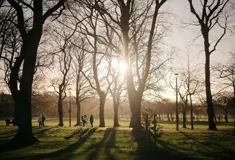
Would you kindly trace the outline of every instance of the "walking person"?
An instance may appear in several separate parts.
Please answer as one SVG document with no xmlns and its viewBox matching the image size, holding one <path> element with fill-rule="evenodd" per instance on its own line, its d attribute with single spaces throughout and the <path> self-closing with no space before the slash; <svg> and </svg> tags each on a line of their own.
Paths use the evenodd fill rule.
<svg viewBox="0 0 235 160">
<path fill-rule="evenodd" d="M 41 113 L 42 117 L 42 123 L 41 121 L 42 126 L 46 125 L 44 123 L 46 119 L 44 115 L 42 114 Z"/>
<path fill-rule="evenodd" d="M 42 125 L 42 116 L 41 113 L 38 119 L 39 127 Z"/>
<path fill-rule="evenodd" d="M 90 116 L 90 122 L 92 128 L 93 126 L 94 118 L 92 114 Z"/>
</svg>

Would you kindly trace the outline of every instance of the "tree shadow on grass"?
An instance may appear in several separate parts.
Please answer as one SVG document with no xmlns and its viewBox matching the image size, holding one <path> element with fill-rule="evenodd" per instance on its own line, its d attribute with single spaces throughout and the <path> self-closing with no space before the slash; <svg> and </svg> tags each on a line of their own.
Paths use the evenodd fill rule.
<svg viewBox="0 0 235 160">
<path fill-rule="evenodd" d="M 16 128 L 5 132 L 0 133 L 0 136 L 2 136 L 14 134 L 18 131 L 17 130 Z"/>
<path fill-rule="evenodd" d="M 13 141 L 13 139 L 8 139 L 10 138 L 6 139 L 2 141 L 0 141 L 0 153 L 3 152 L 14 150 L 22 148 L 29 146 L 30 145 L 25 145 L 19 144 Z M 38 131 L 32 135 L 40 135 L 55 127 L 51 127 L 49 128 L 45 128 L 39 131 Z M 12 131 L 14 130 L 7 132 L 6 132 L 2 135 L 6 135 L 6 137 L 8 137 L 13 136 L 14 138 L 14 135 L 10 135 L 14 133 L 15 134 L 16 134 L 16 130 Z"/>
<path fill-rule="evenodd" d="M 199 144 L 204 148 L 206 149 L 207 148 L 211 150 L 211 152 L 204 152 L 200 151 L 201 154 L 207 157 L 213 157 L 213 159 L 234 159 L 235 157 L 235 152 L 230 148 L 221 144 L 216 137 L 211 136 L 210 134 L 206 136 L 209 140 L 210 139 L 209 143 L 203 142 L 201 142 L 195 138 L 189 135 L 184 132 L 180 131 L 180 133 L 184 135 L 187 138 Z M 211 139 L 214 139 L 214 141 L 211 141 Z M 225 139 L 226 141 L 228 140 L 226 139 Z M 198 150 L 197 152 L 199 152 Z"/>
<path fill-rule="evenodd" d="M 198 140 L 188 135 L 184 132 L 183 131 L 179 131 L 179 132 L 189 139 L 194 141 L 195 142 L 196 142 L 204 146 L 204 147 L 208 147 L 216 150 L 218 148 L 214 147 L 209 145 L 211 144 L 201 142 Z"/>
<path fill-rule="evenodd" d="M 80 131 L 70 135 L 70 136 L 67 137 L 68 140 L 68 138 L 70 139 L 75 136 L 80 136 L 75 138 L 79 138 L 78 141 L 75 142 L 62 149 L 58 150 L 57 151 L 44 154 L 39 154 L 26 157 L 23 158 L 26 159 L 35 159 L 33 160 L 40 159 L 56 159 L 68 159 L 72 156 L 73 156 L 72 152 L 73 152 L 77 149 L 92 136 L 95 132 L 97 128 L 93 128 L 91 129 L 87 128 L 81 132 Z M 65 138 L 66 140 L 66 137 Z"/>
<path fill-rule="evenodd" d="M 76 136 L 77 135 L 79 135 L 82 129 L 83 128 L 79 128 L 79 129 L 74 131 L 71 135 L 64 137 L 65 140 L 68 140 Z M 84 130 L 83 131 L 81 134 L 82 135 L 89 130 L 88 128 Z"/>
<path fill-rule="evenodd" d="M 44 128 L 39 131 L 35 132 L 34 135 L 40 135 L 54 128 L 57 128 L 55 127 L 50 127 L 48 128 Z"/>
<path fill-rule="evenodd" d="M 144 130 L 133 130 L 132 133 L 133 136 L 138 145 L 137 154 L 138 152 L 138 159 L 145 160 L 143 159 L 153 160 L 151 159 L 158 160 L 156 159 L 163 160 L 181 159 L 182 160 L 189 159 L 193 160 L 194 159 L 193 157 L 189 157 L 180 153 L 179 153 L 172 149 L 172 145 L 169 143 L 160 139 L 162 132 L 158 133 L 155 135 L 151 133 L 149 133 Z"/>
<path fill-rule="evenodd" d="M 111 149 L 113 148 L 117 149 L 117 147 L 115 147 L 116 139 L 116 129 L 114 128 L 107 128 L 105 131 L 105 132 L 102 139 L 97 143 L 95 145 L 89 146 L 91 147 L 87 149 L 88 151 L 92 149 L 92 152 L 89 154 L 87 159 L 90 160 L 92 160 L 96 158 L 100 152 L 100 150 L 101 150 L 103 146 L 105 150 L 105 154 L 106 158 L 104 159 L 112 160 L 116 159 L 116 157 L 115 155 L 111 153 Z M 118 150 L 116 150 L 116 155 L 118 152 Z"/>
</svg>

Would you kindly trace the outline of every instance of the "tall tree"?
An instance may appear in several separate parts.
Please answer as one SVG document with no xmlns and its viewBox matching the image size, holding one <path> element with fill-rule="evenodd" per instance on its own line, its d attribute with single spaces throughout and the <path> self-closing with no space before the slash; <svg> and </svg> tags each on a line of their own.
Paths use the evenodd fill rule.
<svg viewBox="0 0 235 160">
<path fill-rule="evenodd" d="M 122 44 L 122 48 L 109 43 L 109 45 L 115 49 L 123 58 L 127 66 L 126 74 L 128 95 L 129 99 L 129 103 L 132 115 L 131 118 L 130 127 L 137 129 L 141 128 L 141 103 L 144 91 L 146 90 L 146 82 L 147 82 L 151 66 L 151 62 L 153 43 L 155 40 L 154 38 L 157 33 L 156 27 L 157 19 L 159 14 L 159 10 L 167 0 L 153 0 L 144 1 L 130 0 L 126 0 L 110 1 L 109 3 L 105 3 L 99 0 L 96 0 L 94 6 L 94 8 L 98 10 L 102 17 L 111 29 L 113 29 Z M 133 40 L 136 36 L 143 37 L 138 40 L 142 45 L 134 44 Z M 139 32 L 144 30 L 149 30 L 144 35 Z M 134 54 L 137 58 L 139 54 L 143 54 L 142 56 L 133 60 Z M 136 68 L 136 73 L 135 75 L 131 69 Z M 142 64 L 138 64 L 140 59 L 141 63 Z M 137 67 L 133 67 L 135 63 Z M 111 26 L 110 20 L 113 24 Z M 138 46 L 136 49 L 133 47 Z"/>
<path fill-rule="evenodd" d="M 43 31 L 43 25 L 47 19 L 63 6 L 66 0 L 60 0 L 55 3 L 51 3 L 45 7 L 46 3 L 42 0 L 28 1 L 19 0 L 21 1 L 11 0 L 7 0 L 8 4 L 1 6 L 6 10 L 14 9 L 16 13 L 17 21 L 16 25 L 20 34 L 22 41 L 22 43 L 19 56 L 16 58 L 10 74 L 9 87 L 11 91 L 13 98 L 15 102 L 15 107 L 16 115 L 18 122 L 18 128 L 17 133 L 13 140 L 13 143 L 16 142 L 16 144 L 25 145 L 31 144 L 38 141 L 33 135 L 32 131 L 31 112 L 31 100 L 32 88 L 33 76 L 35 71 L 35 67 L 38 47 L 40 42 Z M 22 75 L 20 78 L 19 75 L 20 67 L 22 67 Z M 45 8 L 50 8 L 47 10 L 42 11 Z M 26 9 L 29 14 L 25 14 Z M 32 15 L 32 17 L 28 16 Z"/>
<path fill-rule="evenodd" d="M 87 1 L 89 2 L 84 2 L 83 6 L 86 6 L 84 10 L 83 9 L 83 14 L 81 18 L 83 19 L 83 23 L 81 23 L 80 32 L 82 34 L 85 36 L 86 40 L 90 47 L 85 51 L 92 54 L 92 63 L 91 67 L 92 73 L 89 74 L 93 76 L 89 78 L 88 72 L 82 71 L 83 75 L 85 76 L 91 87 L 93 89 L 97 92 L 99 99 L 99 118 L 100 122 L 99 127 L 105 127 L 104 108 L 106 98 L 108 91 L 108 86 L 107 82 L 105 82 L 108 72 L 103 69 L 101 69 L 102 65 L 103 60 L 104 58 L 110 50 L 108 46 L 101 47 L 99 40 L 100 18 L 100 16 L 93 6 L 91 8 L 89 4 L 93 2 Z M 102 86 L 103 84 L 107 84 L 104 88 Z M 86 20 L 85 17 L 89 17 Z M 76 16 L 76 20 L 81 21 L 79 20 L 78 20 Z"/>
<path fill-rule="evenodd" d="M 210 73 L 210 55 L 214 52 L 215 52 L 218 45 L 226 33 L 228 20 L 228 16 L 223 12 L 225 8 L 229 1 L 230 0 L 215 0 L 211 1 L 205 0 L 201 0 L 201 12 L 197 12 L 195 5 L 192 0 L 188 0 L 190 7 L 191 13 L 196 17 L 197 21 L 197 22 L 201 28 L 201 33 L 203 37 L 204 41 L 205 64 L 205 80 L 206 96 L 207 106 L 208 120 L 209 130 L 217 130 L 216 125 L 214 121 L 214 108 L 212 100 L 211 88 Z M 217 27 L 219 27 L 222 31 L 222 33 L 214 43 L 212 39 L 211 41 L 210 33 Z M 223 19 L 221 18 L 224 17 Z"/>
<path fill-rule="evenodd" d="M 201 75 L 199 71 L 202 69 L 196 66 L 192 66 L 191 59 L 190 61 L 190 57 L 188 54 L 186 65 L 187 63 L 187 68 L 179 72 L 181 76 L 180 77 L 179 94 L 182 101 L 184 105 L 183 108 L 183 127 L 187 128 L 186 127 L 186 118 L 187 114 L 186 113 L 189 108 L 190 110 L 191 128 L 192 129 L 194 129 L 193 120 L 193 103 L 192 96 L 193 96 L 201 91 L 200 87 L 201 87 L 200 83 L 201 83 L 200 79 Z M 189 106 L 190 108 L 187 107 Z"/>
<path fill-rule="evenodd" d="M 86 79 L 83 75 L 82 72 L 85 72 L 86 68 L 89 63 L 87 63 L 87 59 L 89 59 L 89 57 L 86 51 L 86 46 L 85 39 L 78 39 L 77 37 L 77 41 L 75 40 L 72 42 L 77 46 L 76 48 L 76 52 L 73 56 L 72 64 L 72 68 L 75 75 L 76 96 L 77 114 L 77 121 L 76 125 L 80 125 L 81 109 L 81 103 L 86 100 L 92 97 L 92 94 L 90 94 L 91 87 L 90 89 L 89 84 Z"/>
<path fill-rule="evenodd" d="M 63 101 L 66 97 L 67 96 L 66 94 L 67 88 L 71 81 L 71 77 L 69 74 L 71 68 L 72 60 L 72 54 L 76 52 L 75 48 L 72 42 L 71 42 L 73 37 L 76 32 L 78 24 L 74 26 L 76 27 L 73 30 L 66 28 L 63 26 L 56 23 L 58 27 L 58 30 L 55 29 L 57 27 L 54 27 L 54 39 L 54 43 L 57 44 L 56 46 L 52 44 L 54 48 L 59 48 L 59 50 L 54 52 L 57 57 L 57 61 L 55 62 L 59 63 L 59 70 L 61 74 L 61 77 L 57 78 L 59 79 L 56 84 L 58 87 L 53 84 L 54 90 L 57 92 L 58 96 L 58 108 L 59 122 L 59 126 L 63 126 Z"/>
<path fill-rule="evenodd" d="M 124 90 L 124 74 L 126 66 L 119 61 L 121 60 L 114 59 L 116 58 L 110 56 L 109 58 L 108 56 L 109 69 L 108 73 L 109 72 L 107 77 L 106 77 L 109 84 L 109 91 L 113 100 L 113 106 L 114 114 L 113 118 L 114 122 L 113 127 L 119 127 L 118 113 L 122 94 Z M 115 62 L 112 61 L 116 61 L 116 65 L 117 64 L 115 67 Z M 120 68 L 123 67 L 125 68 Z"/>
</svg>

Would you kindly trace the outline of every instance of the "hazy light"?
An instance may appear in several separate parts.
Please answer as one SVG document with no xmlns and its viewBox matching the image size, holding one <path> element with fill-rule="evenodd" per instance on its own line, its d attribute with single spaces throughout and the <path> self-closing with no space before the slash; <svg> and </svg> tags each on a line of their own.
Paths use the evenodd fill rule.
<svg viewBox="0 0 235 160">
<path fill-rule="evenodd" d="M 121 73 L 124 74 L 127 68 L 126 62 L 125 64 L 122 60 L 119 64 L 119 68 Z"/>
</svg>

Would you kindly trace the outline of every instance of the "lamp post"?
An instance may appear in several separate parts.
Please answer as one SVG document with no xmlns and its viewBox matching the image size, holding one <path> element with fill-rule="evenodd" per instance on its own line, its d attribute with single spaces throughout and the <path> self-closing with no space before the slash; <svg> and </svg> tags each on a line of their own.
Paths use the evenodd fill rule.
<svg viewBox="0 0 235 160">
<path fill-rule="evenodd" d="M 234 137 L 235 135 L 235 96 L 233 96 L 233 103 L 232 101 L 233 105 L 233 110 L 234 124 Z"/>
<path fill-rule="evenodd" d="M 178 132 L 179 128 L 179 123 L 178 110 L 178 92 L 177 79 L 178 73 L 175 73 L 176 79 L 176 129 Z"/>
<path fill-rule="evenodd" d="M 69 114 L 69 127 L 71 127 L 71 88 L 69 88 L 69 112 L 68 110 Z"/>
</svg>

